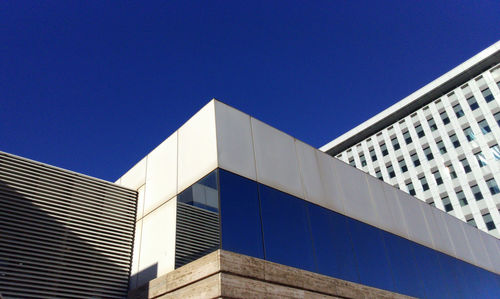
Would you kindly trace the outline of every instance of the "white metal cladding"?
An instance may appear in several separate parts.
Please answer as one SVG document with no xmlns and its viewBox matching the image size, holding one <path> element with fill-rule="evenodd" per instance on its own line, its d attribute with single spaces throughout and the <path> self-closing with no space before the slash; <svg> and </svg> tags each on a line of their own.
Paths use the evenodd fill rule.
<svg viewBox="0 0 500 299">
<path fill-rule="evenodd" d="M 500 273 L 498 266 L 500 258 L 500 241 L 493 237 L 477 229 L 470 230 L 465 228 L 466 224 L 445 213 L 427 205 L 423 202 L 383 182 L 373 179 L 367 174 L 318 150 L 307 146 L 292 137 L 250 117 L 250 122 L 244 117 L 221 116 L 221 114 L 240 114 L 242 113 L 216 100 L 215 105 L 217 133 L 221 130 L 228 131 L 232 127 L 237 127 L 239 131 L 252 131 L 251 141 L 240 138 L 231 138 L 217 144 L 220 161 L 225 160 L 224 168 L 251 179 L 252 173 L 250 163 L 240 163 L 238 157 L 242 160 L 254 162 L 257 181 L 324 207 L 398 235 L 496 273 Z M 247 148 L 249 143 L 253 145 L 254 151 L 231 152 L 232 157 L 225 159 L 220 154 L 229 152 L 234 148 Z M 284 153 L 279 158 L 275 168 L 274 159 L 280 151 Z M 320 179 L 320 184 L 312 182 L 311 178 Z M 479 255 L 485 255 L 489 258 L 475 258 Z M 471 242 L 471 240 L 483 240 L 483 242 Z M 489 244 L 486 250 L 484 243 Z M 496 252 L 491 248 L 498 247 Z M 231 135 L 226 132 L 222 136 Z M 254 129 L 258 127 L 257 135 Z M 299 182 L 296 178 L 298 172 Z M 312 150 L 315 155 L 310 155 Z M 435 227 L 439 225 L 446 227 Z"/>
<path fill-rule="evenodd" d="M 0 293 L 5 298 L 97 298 L 117 298 L 126 296 L 131 259 L 136 205 L 136 192 L 110 183 L 12 155 L 0 152 Z"/>
<path fill-rule="evenodd" d="M 406 192 L 415 192 L 416 197 L 500 239 L 500 237 L 500 174 L 500 65 L 500 41 L 458 67 L 462 73 L 452 69 L 455 76 L 444 76 L 451 82 L 441 82 L 447 89 L 433 82 L 422 88 L 430 94 L 422 98 L 411 95 L 395 105 L 385 110 L 369 120 L 324 146 L 322 150 Z M 401 108 L 413 101 L 423 104 L 412 110 Z M 397 140 L 401 148 L 394 148 L 391 140 Z M 465 170 L 463 161 L 467 161 L 471 170 Z M 439 94 L 431 93 L 432 88 L 442 90 Z M 405 135 L 411 137 L 411 143 L 406 144 Z M 399 117 L 383 119 L 391 113 Z M 418 158 L 420 165 L 414 165 L 414 158 Z M 476 199 L 477 190 L 481 191 L 481 196 Z M 406 164 L 406 169 L 402 170 L 401 163 Z M 423 187 L 424 178 L 428 187 Z M 498 191 L 491 191 L 492 185 Z M 388 151 L 382 153 L 385 146 Z M 484 127 L 487 123 L 489 130 Z"/>
<path fill-rule="evenodd" d="M 367 174 L 239 111 L 214 99 L 183 126 L 190 129 L 179 130 L 168 138 L 177 139 L 177 150 L 162 150 L 160 155 L 160 147 L 154 150 L 144 159 L 145 166 L 134 166 L 152 169 L 148 164 L 155 160 L 167 167 L 177 170 L 177 176 L 167 176 L 177 180 L 177 195 L 218 166 L 222 168 L 308 201 L 419 243 L 494 272 L 500 273 L 500 247 L 498 240 L 477 230 L 464 230 L 462 222 L 455 223 L 454 218 L 435 208 L 428 208 L 424 203 L 385 183 L 374 179 Z M 139 274 L 153 264 L 158 262 L 158 276 L 174 269 L 175 225 L 163 221 L 161 230 L 146 226 L 157 211 L 164 208 L 169 210 L 169 215 L 175 215 L 175 206 L 166 194 L 172 194 L 172 182 L 154 187 L 147 184 L 161 184 L 162 180 L 149 177 L 154 172 L 136 171 L 138 178 L 126 177 L 135 171 L 131 170 L 116 182 L 143 182 L 142 186 L 133 187 L 145 194 L 140 197 L 146 201 L 139 206 L 156 207 L 153 211 L 141 210 L 137 221 L 142 236 L 135 247 L 134 258 L 139 257 L 132 274 Z M 488 255 L 488 259 L 476 259 L 472 252 Z M 160 237 L 165 241 L 150 252 L 152 244 L 157 244 Z M 466 238 L 464 234 L 479 234 L 481 238 Z M 152 198 L 148 193 L 153 187 L 158 198 Z M 418 214 L 410 215 L 412 207 L 417 207 Z M 469 240 L 483 240 L 472 245 Z M 148 257 L 147 263 L 141 258 L 143 254 Z M 194 161 L 201 161 L 199 169 Z M 194 147 L 183 153 L 185 147 Z"/>
</svg>

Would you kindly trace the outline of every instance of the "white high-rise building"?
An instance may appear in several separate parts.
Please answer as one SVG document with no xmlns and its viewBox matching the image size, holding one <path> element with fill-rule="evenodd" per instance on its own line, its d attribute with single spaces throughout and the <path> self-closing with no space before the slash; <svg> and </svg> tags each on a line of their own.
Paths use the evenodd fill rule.
<svg viewBox="0 0 500 299">
<path fill-rule="evenodd" d="M 500 237 L 500 153 L 500 41 L 499 41 L 407 97 L 322 147 L 321 150 L 386 182 L 498 238 Z"/>
</svg>

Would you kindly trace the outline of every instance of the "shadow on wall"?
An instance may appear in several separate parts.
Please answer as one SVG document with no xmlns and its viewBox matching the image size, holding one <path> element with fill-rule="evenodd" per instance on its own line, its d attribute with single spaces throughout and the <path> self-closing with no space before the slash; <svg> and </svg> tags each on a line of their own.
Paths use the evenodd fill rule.
<svg viewBox="0 0 500 299">
<path fill-rule="evenodd" d="M 130 281 L 129 290 L 133 290 L 139 287 L 143 290 L 148 291 L 147 283 L 151 280 L 157 278 L 158 272 L 158 264 L 156 263 L 130 276 Z"/>
<path fill-rule="evenodd" d="M 36 193 L 43 182 L 27 180 L 17 187 L 19 180 L 8 183 L 10 174 L 6 175 L 0 171 L 0 175 L 8 179 L 0 182 L 0 293 L 5 298 L 32 298 L 65 297 L 94 298 L 123 298 L 127 294 L 130 253 L 125 243 L 118 245 L 108 238 L 115 233 L 107 229 L 107 219 L 97 219 L 97 217 L 86 217 L 86 213 L 98 214 L 104 210 L 100 204 L 72 207 L 68 205 L 72 191 L 55 191 L 49 196 L 51 186 L 44 185 L 45 193 Z"/>
</svg>

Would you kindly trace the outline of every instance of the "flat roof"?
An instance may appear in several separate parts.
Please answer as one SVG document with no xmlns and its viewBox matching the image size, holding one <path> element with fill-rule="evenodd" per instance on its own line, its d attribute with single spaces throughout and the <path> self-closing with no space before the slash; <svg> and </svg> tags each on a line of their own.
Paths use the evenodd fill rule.
<svg viewBox="0 0 500 299">
<path fill-rule="evenodd" d="M 500 62 L 500 41 L 497 42 L 480 52 L 474 56 L 428 84 L 386 109 L 359 125 L 333 140 L 320 148 L 320 150 L 334 156 L 338 154 L 396 122 L 438 98 L 448 93 L 452 90 L 462 85 L 474 77 L 482 73 Z"/>
</svg>

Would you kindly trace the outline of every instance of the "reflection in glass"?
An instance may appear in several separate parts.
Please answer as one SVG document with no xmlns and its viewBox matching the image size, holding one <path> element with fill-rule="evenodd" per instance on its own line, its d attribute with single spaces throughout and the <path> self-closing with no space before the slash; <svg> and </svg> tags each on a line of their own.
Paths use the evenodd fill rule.
<svg viewBox="0 0 500 299">
<path fill-rule="evenodd" d="M 314 256 L 306 206 L 304 201 L 266 186 L 259 184 L 259 192 L 261 197 L 262 219 L 265 254 L 267 260 L 286 265 L 311 271 L 315 271 L 315 265 Z"/>
<path fill-rule="evenodd" d="M 222 239 L 222 249 L 248 255 L 259 258 L 264 258 L 261 223 L 260 212 L 260 207 L 257 182 L 244 178 L 221 169 L 219 173 L 220 185 L 220 204 Z"/>
<path fill-rule="evenodd" d="M 394 278 L 396 290 L 397 292 L 421 298 L 425 298 L 426 297 L 422 280 L 418 277 L 417 272 L 416 261 L 411 250 L 411 241 L 405 239 L 389 233 L 382 231 L 382 233 L 386 246 Z"/>
<path fill-rule="evenodd" d="M 209 174 L 193 185 L 178 195 L 178 201 L 184 203 L 211 211 L 218 212 L 218 197 L 217 170 L 215 170 Z"/>
<path fill-rule="evenodd" d="M 413 242 L 412 250 L 415 257 L 417 268 L 417 277 L 422 280 L 426 290 L 427 298 L 431 299 L 452 298 L 448 293 L 449 290 L 453 288 L 449 285 L 447 276 L 445 276 L 438 259 L 437 252 L 424 246 L 414 243 Z"/>
<path fill-rule="evenodd" d="M 318 265 L 318 272 L 322 274 L 354 282 L 359 282 L 359 278 L 357 272 L 357 266 L 355 260 L 354 253 L 352 249 L 352 242 L 348 230 L 346 217 L 318 206 L 308 203 L 307 206 L 310 218 L 314 247 Z"/>
<path fill-rule="evenodd" d="M 395 291 L 389 263 L 381 233 L 381 230 L 353 219 L 346 217 L 353 242 L 353 246 L 357 260 L 360 279 L 360 283 L 375 287 L 393 291 Z"/>
</svg>

